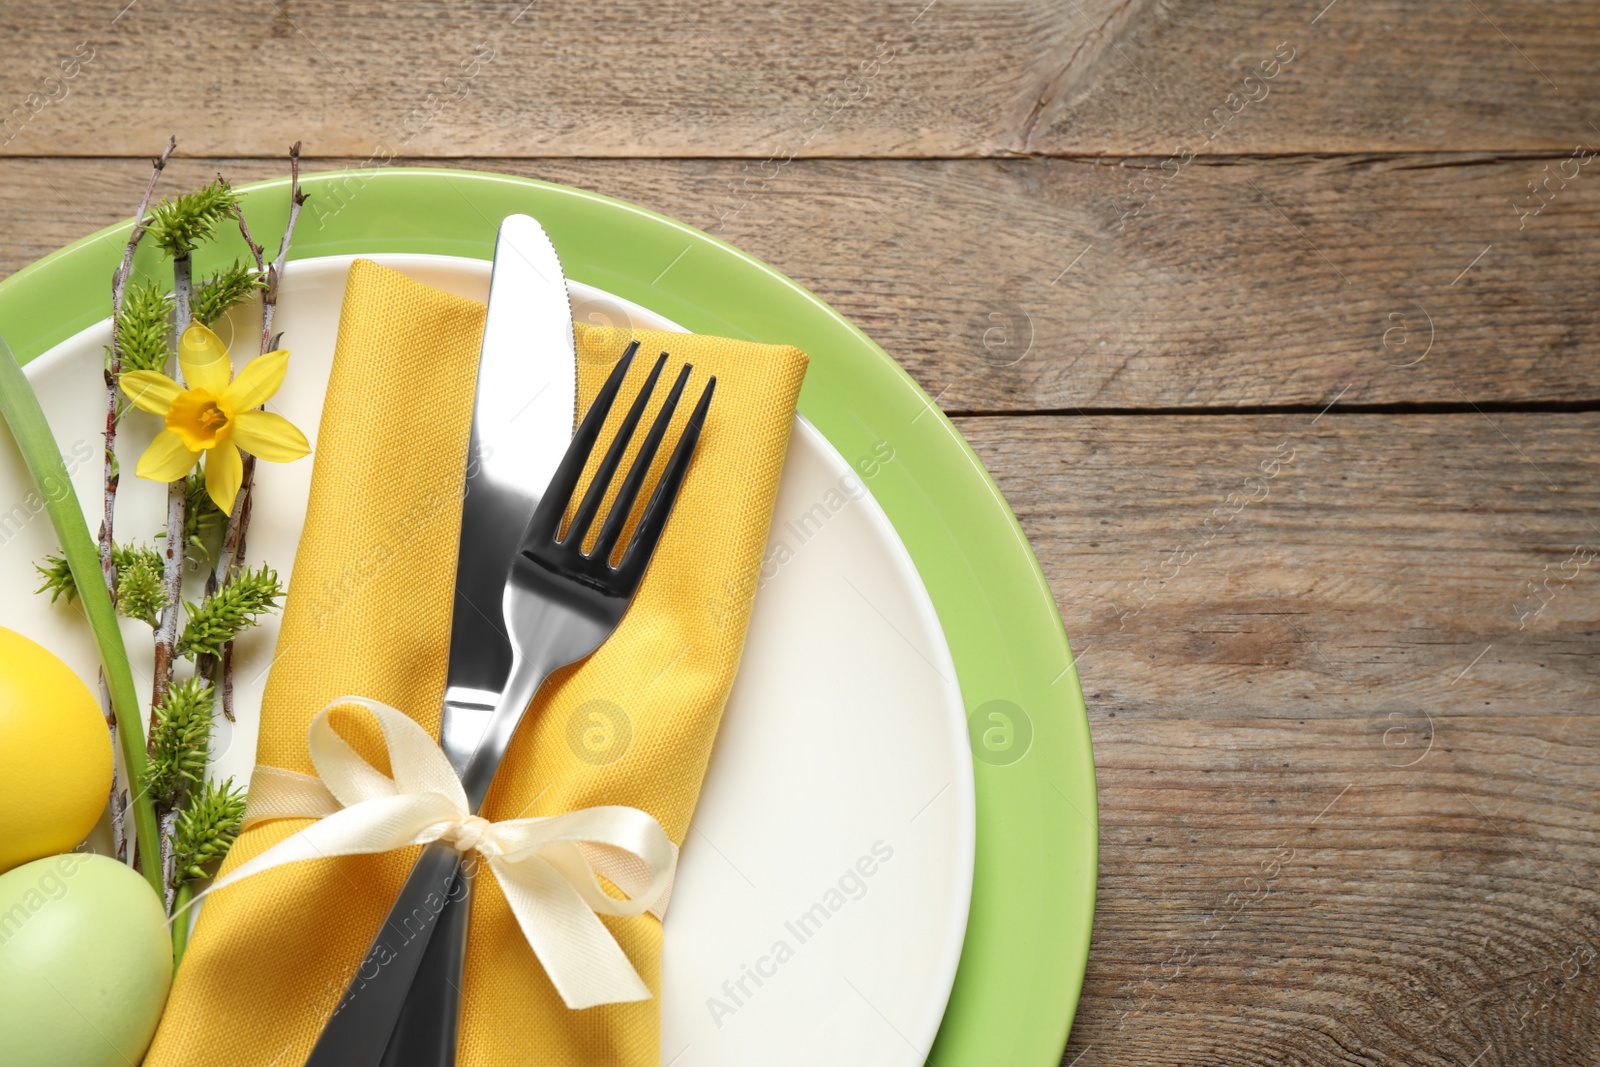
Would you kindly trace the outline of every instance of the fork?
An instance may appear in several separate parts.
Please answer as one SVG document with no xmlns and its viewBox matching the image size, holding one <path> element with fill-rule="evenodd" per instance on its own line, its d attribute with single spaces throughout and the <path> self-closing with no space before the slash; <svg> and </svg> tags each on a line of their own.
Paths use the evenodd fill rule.
<svg viewBox="0 0 1600 1067">
<path fill-rule="evenodd" d="M 590 549 L 583 547 L 669 356 L 663 351 L 619 427 L 565 532 L 561 523 L 639 345 L 633 342 L 615 367 L 580 424 L 529 523 L 507 579 L 502 608 L 513 654 L 510 676 L 495 708 L 482 719 L 480 731 L 452 729 L 441 742 L 457 767 L 472 812 L 478 811 L 526 709 L 548 675 L 593 653 L 619 626 L 658 546 L 694 454 L 717 381 L 709 378 L 620 557 L 613 563 L 617 546 L 682 396 L 693 366 L 684 364 L 622 482 Z M 307 1061 L 307 1067 L 449 1066 L 455 1059 L 460 990 L 472 880 L 453 845 L 437 842 L 427 846 Z M 389 931 L 403 932 L 412 951 L 397 953 L 387 946 Z M 379 968 L 371 980 L 361 974 L 371 962 Z"/>
</svg>

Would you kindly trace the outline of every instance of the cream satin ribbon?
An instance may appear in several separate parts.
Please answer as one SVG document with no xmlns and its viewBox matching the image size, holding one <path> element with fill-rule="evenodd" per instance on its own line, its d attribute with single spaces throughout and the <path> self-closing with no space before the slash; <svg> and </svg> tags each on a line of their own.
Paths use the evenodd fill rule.
<svg viewBox="0 0 1600 1067">
<path fill-rule="evenodd" d="M 573 1009 L 649 999 L 652 994 L 598 916 L 663 915 L 676 871 L 677 849 L 654 818 L 636 807 L 598 806 L 551 817 L 513 819 L 494 823 L 470 813 L 463 787 L 440 747 L 415 721 L 393 707 L 361 697 L 344 696 L 324 707 L 309 725 L 308 748 L 320 778 L 260 765 L 253 770 L 244 824 L 289 817 L 319 817 L 319 821 L 278 843 L 218 880 L 196 899 L 280 865 L 335 856 L 377 853 L 446 840 L 464 854 L 475 850 L 487 860 L 531 947 L 566 1005 Z M 354 751 L 332 727 L 329 712 L 340 705 L 358 705 L 371 711 L 382 731 L 394 777 L 385 776 Z M 597 881 L 598 874 L 629 895 L 627 900 L 613 897 Z"/>
</svg>

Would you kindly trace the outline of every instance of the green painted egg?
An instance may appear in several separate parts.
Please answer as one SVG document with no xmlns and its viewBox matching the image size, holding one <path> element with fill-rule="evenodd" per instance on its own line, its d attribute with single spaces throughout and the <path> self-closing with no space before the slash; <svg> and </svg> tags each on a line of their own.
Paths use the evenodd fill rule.
<svg viewBox="0 0 1600 1067">
<path fill-rule="evenodd" d="M 29 862 L 0 876 L 0 1061 L 8 1067 L 118 1067 L 139 1063 L 155 1032 L 169 988 L 172 969 L 171 940 L 162 907 L 151 887 L 136 872 L 106 856 L 69 853 Z"/>
</svg>

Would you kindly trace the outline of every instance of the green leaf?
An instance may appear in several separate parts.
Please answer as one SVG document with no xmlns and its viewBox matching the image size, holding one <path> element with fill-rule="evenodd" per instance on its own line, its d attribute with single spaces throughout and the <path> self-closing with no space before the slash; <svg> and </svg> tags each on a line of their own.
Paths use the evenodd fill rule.
<svg viewBox="0 0 1600 1067">
<path fill-rule="evenodd" d="M 131 805 L 138 839 L 147 845 L 140 850 L 143 873 L 160 899 L 165 900 L 159 850 L 160 836 L 152 802 L 143 787 L 147 759 L 140 707 L 114 607 L 101 572 L 98 552 L 54 437 L 33 390 L 7 343 L 0 337 L 0 411 L 44 500 L 98 647 L 113 708 L 118 720 L 125 767 L 132 786 Z"/>
</svg>

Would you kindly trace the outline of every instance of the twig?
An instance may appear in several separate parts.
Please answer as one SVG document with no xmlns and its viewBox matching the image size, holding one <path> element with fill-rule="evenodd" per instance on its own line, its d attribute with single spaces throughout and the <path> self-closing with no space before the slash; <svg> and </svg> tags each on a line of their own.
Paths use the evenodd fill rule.
<svg viewBox="0 0 1600 1067">
<path fill-rule="evenodd" d="M 258 274 L 266 274 L 266 265 L 263 258 L 264 252 L 264 247 L 255 241 L 250 231 L 241 205 L 236 211 L 241 233 L 250 251 L 255 262 Z"/>
<path fill-rule="evenodd" d="M 290 149 L 291 187 L 291 198 L 287 222 L 276 257 L 269 271 L 267 288 L 264 294 L 261 352 L 271 351 L 273 333 L 272 328 L 277 302 L 279 281 L 286 264 L 294 229 L 302 206 L 309 196 L 299 187 L 299 167 L 301 143 L 297 141 Z"/>
<path fill-rule="evenodd" d="M 112 553 L 115 497 L 119 479 L 115 450 L 119 404 L 117 389 L 122 357 L 119 332 L 125 289 L 131 273 L 133 257 L 145 230 L 147 210 L 160 176 L 176 147 L 175 137 L 170 139 L 163 153 L 152 162 L 152 172 L 139 205 L 121 263 L 112 279 L 113 324 L 110 363 L 104 373 L 107 397 L 107 411 L 104 435 L 104 469 L 105 473 L 104 512 L 99 541 L 102 568 L 108 588 L 115 600 L 115 570 Z"/>
<path fill-rule="evenodd" d="M 125 816 L 128 802 L 125 794 L 113 775 L 109 798 L 109 804 L 113 833 L 114 855 L 118 862 L 127 863 L 128 859 L 127 840 L 125 828 Z"/>
<path fill-rule="evenodd" d="M 285 267 L 294 229 L 301 209 L 309 196 L 299 186 L 299 162 L 301 143 L 297 142 L 290 148 L 291 196 L 286 225 L 275 260 L 269 265 L 264 260 L 264 247 L 253 239 L 242 208 L 237 212 L 241 233 L 256 263 L 258 272 L 267 275 L 267 284 L 262 296 L 262 328 L 259 354 L 265 354 L 272 350 L 276 340 L 272 329 L 276 310 L 280 278 Z M 229 581 L 238 570 L 243 557 L 237 552 L 249 517 L 255 459 L 249 453 L 243 453 L 243 474 L 239 498 L 241 502 L 230 517 L 224 540 L 221 560 Z"/>
<path fill-rule="evenodd" d="M 195 674 L 214 680 L 214 670 L 216 666 L 216 659 L 209 653 L 200 653 L 195 658 Z M 213 569 L 207 576 L 203 595 L 206 600 L 212 597 L 218 591 L 219 585 L 217 570 Z"/>
<path fill-rule="evenodd" d="M 229 583 L 235 580 L 242 566 L 246 553 L 246 535 L 253 505 L 253 495 L 246 488 L 235 510 L 239 517 L 236 533 L 236 544 L 230 555 L 229 570 L 226 577 Z M 224 716 L 230 722 L 235 721 L 234 711 L 233 658 L 235 642 L 231 640 L 224 645 L 221 660 L 221 705 Z M 245 478 L 249 477 L 255 458 L 245 454 Z"/>
<path fill-rule="evenodd" d="M 120 266 L 114 273 L 112 283 L 113 320 L 110 362 L 103 372 L 107 400 L 104 436 L 104 472 L 103 515 L 98 542 L 102 575 L 114 604 L 116 599 L 116 573 L 113 550 L 115 501 L 120 478 L 115 452 L 119 405 L 117 392 L 122 356 L 119 334 L 123 300 L 136 249 L 145 231 L 146 213 L 162 172 L 176 148 L 175 136 L 171 138 L 161 155 L 152 161 L 152 171 L 137 211 Z M 118 859 L 126 860 L 127 844 L 124 817 L 126 802 L 117 779 L 114 766 L 110 794 L 111 826 L 114 852 Z M 99 673 L 99 685 L 102 707 L 114 753 L 117 748 L 117 721 L 102 667 Z"/>
<path fill-rule="evenodd" d="M 192 278 L 192 252 L 185 251 L 174 256 L 174 337 L 181 341 L 182 335 L 192 320 L 193 283 Z"/>
<path fill-rule="evenodd" d="M 187 493 L 185 479 L 169 482 L 167 518 L 163 564 L 164 605 L 156 632 L 150 726 L 153 733 L 156 723 L 155 708 L 164 702 L 170 682 L 181 597 Z M 185 252 L 174 257 L 174 278 L 175 336 L 181 338 L 190 323 L 193 290 L 191 253 Z M 181 378 L 181 367 L 174 376 Z"/>
<path fill-rule="evenodd" d="M 233 678 L 233 664 L 234 642 L 230 641 L 224 645 L 221 663 L 221 704 L 224 716 L 230 721 L 235 721 L 233 709 L 233 697 L 234 693 Z"/>
<path fill-rule="evenodd" d="M 272 350 L 276 342 L 273 330 L 279 287 L 299 213 L 308 196 L 299 186 L 299 167 L 301 143 L 297 141 L 290 149 L 291 195 L 286 225 L 275 260 L 269 265 L 264 262 L 264 248 L 254 240 L 248 228 L 242 208 L 238 212 L 240 230 L 255 260 L 258 270 L 267 273 L 267 284 L 262 297 L 262 328 L 259 352 L 264 354 Z M 252 509 L 255 456 L 242 451 L 242 483 L 226 531 L 218 566 L 224 569 L 223 583 L 231 583 L 241 568 L 245 552 L 246 533 Z M 234 721 L 232 665 L 234 644 L 231 640 L 224 647 L 221 665 L 221 703 L 224 716 L 230 721 Z"/>
<path fill-rule="evenodd" d="M 171 915 L 173 911 L 176 888 L 174 884 L 175 850 L 173 836 L 177 818 L 176 810 L 165 810 L 160 815 L 160 856 L 164 887 L 164 906 L 167 914 Z"/>
<path fill-rule="evenodd" d="M 112 746 L 113 759 L 112 776 L 109 792 L 109 806 L 113 854 L 119 862 L 126 862 L 128 855 L 125 816 L 127 804 L 119 778 L 116 758 L 118 741 L 118 724 L 103 666 L 98 673 L 98 687 L 103 717 L 106 723 Z"/>
</svg>

